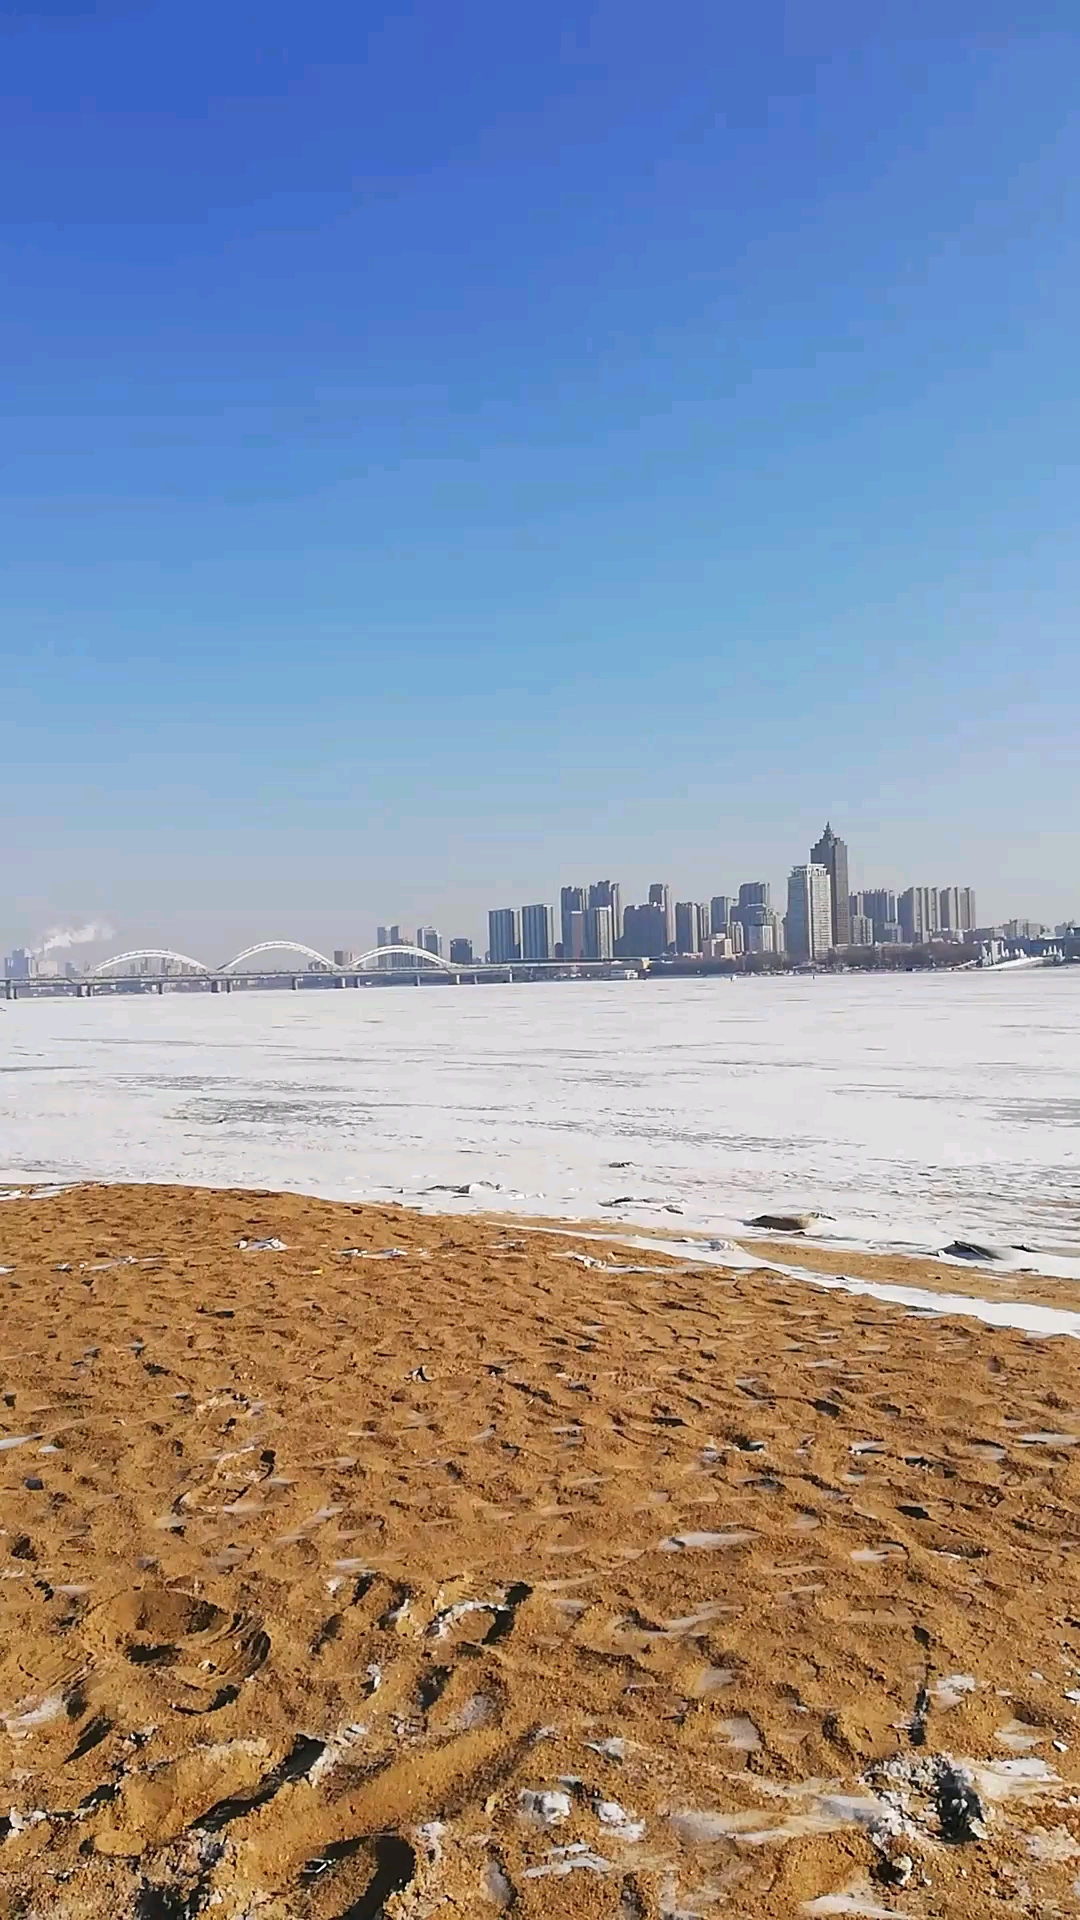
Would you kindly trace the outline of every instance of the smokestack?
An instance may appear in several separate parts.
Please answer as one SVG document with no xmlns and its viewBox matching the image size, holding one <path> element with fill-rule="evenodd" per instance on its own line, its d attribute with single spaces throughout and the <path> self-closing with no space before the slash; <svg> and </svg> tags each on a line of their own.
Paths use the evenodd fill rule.
<svg viewBox="0 0 1080 1920">
<path fill-rule="evenodd" d="M 115 938 L 115 931 L 109 924 L 90 922 L 77 927 L 55 928 L 46 933 L 35 951 L 39 955 L 83 945 L 107 941 Z"/>
</svg>

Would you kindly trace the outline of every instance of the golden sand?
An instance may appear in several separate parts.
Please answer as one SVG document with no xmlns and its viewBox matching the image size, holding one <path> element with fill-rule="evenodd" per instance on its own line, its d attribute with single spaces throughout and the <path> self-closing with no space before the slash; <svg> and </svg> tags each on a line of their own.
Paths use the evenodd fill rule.
<svg viewBox="0 0 1080 1920">
<path fill-rule="evenodd" d="M 0 1912 L 8 1916 L 354 1920 L 451 1915 L 711 1916 L 1068 1914 L 1080 1906 L 1080 1447 L 1076 1344 L 920 1314 L 758 1272 L 736 1274 L 563 1233 L 278 1196 L 155 1188 L 89 1188 L 0 1204 L 1 1365 L 0 1450 Z"/>
</svg>

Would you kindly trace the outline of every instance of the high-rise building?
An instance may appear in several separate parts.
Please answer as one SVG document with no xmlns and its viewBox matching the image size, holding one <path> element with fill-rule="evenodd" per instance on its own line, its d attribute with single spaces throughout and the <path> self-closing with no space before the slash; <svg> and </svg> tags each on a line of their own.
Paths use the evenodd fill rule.
<svg viewBox="0 0 1080 1920">
<path fill-rule="evenodd" d="M 790 957 L 798 961 L 810 961 L 822 959 L 833 944 L 832 885 L 828 868 L 816 861 L 792 869 L 788 884 L 788 908 L 785 923 L 785 946 Z"/>
<path fill-rule="evenodd" d="M 509 908 L 489 911 L 489 959 L 496 964 L 503 964 L 521 959 L 522 934 L 521 914 L 519 909 Z"/>
<path fill-rule="evenodd" d="M 736 924 L 737 930 L 741 936 L 744 950 L 749 953 L 775 953 L 781 950 L 781 941 L 775 915 L 771 909 L 756 909 L 754 918 Z"/>
<path fill-rule="evenodd" d="M 588 907 L 584 917 L 584 958 L 592 960 L 607 960 L 614 956 L 614 912 L 610 905 Z"/>
<path fill-rule="evenodd" d="M 613 937 L 617 941 L 622 935 L 622 922 L 621 891 L 619 883 L 608 880 L 603 880 L 590 885 L 588 893 L 588 909 L 609 907 L 612 913 Z"/>
<path fill-rule="evenodd" d="M 975 897 L 972 888 L 947 887 L 938 890 L 938 905 L 939 927 L 941 932 L 956 935 L 962 935 L 973 930 L 975 926 Z"/>
<path fill-rule="evenodd" d="M 874 941 L 880 944 L 885 938 L 884 928 L 897 925 L 897 905 L 895 892 L 887 889 L 874 889 L 853 893 L 849 897 L 849 911 L 852 918 L 860 914 L 871 920 L 874 932 Z M 855 941 L 853 935 L 853 944 L 860 944 Z"/>
<path fill-rule="evenodd" d="M 769 907 L 771 903 L 771 893 L 769 881 L 754 881 L 740 884 L 737 904 L 740 909 L 753 906 Z"/>
<path fill-rule="evenodd" d="M 939 897 L 937 888 L 923 886 L 912 886 L 899 896 L 898 913 L 903 942 L 910 945 L 923 944 L 938 934 L 940 925 L 939 918 Z"/>
<path fill-rule="evenodd" d="M 554 959 L 555 937 L 555 922 L 554 909 L 547 904 L 526 905 L 521 911 L 521 959 L 529 961 L 542 962 Z"/>
<path fill-rule="evenodd" d="M 866 915 L 862 913 L 853 913 L 850 917 L 850 944 L 854 947 L 869 947 L 875 944 L 874 922 Z"/>
<path fill-rule="evenodd" d="M 624 913 L 624 927 L 621 948 L 622 953 L 628 957 L 660 957 L 666 950 L 666 925 L 662 906 L 654 901 L 648 904 L 627 906 Z"/>
<path fill-rule="evenodd" d="M 333 953 L 333 959 L 336 967 L 343 969 L 353 966 L 354 956 L 352 950 L 340 949 L 335 949 Z"/>
<path fill-rule="evenodd" d="M 727 933 L 733 907 L 736 903 L 730 895 L 712 896 L 710 904 L 710 936 L 723 935 Z"/>
<path fill-rule="evenodd" d="M 440 957 L 442 952 L 442 938 L 434 927 L 418 927 L 416 933 L 416 947 L 422 951 L 426 951 Z"/>
<path fill-rule="evenodd" d="M 832 946 L 845 947 L 851 942 L 849 896 L 848 851 L 846 843 L 835 835 L 828 822 L 822 835 L 810 853 L 810 863 L 824 866 L 830 875 L 832 926 Z"/>
<path fill-rule="evenodd" d="M 565 959 L 581 957 L 572 953 L 570 916 L 574 913 L 584 914 L 587 904 L 587 893 L 585 887 L 565 886 L 561 889 L 560 900 L 560 930 Z"/>
<path fill-rule="evenodd" d="M 569 913 L 568 920 L 567 937 L 564 941 L 564 960 L 579 961 L 586 957 L 586 927 L 587 909 L 574 910 Z"/>
<path fill-rule="evenodd" d="M 395 923 L 389 926 L 379 926 L 377 930 L 377 943 L 380 948 L 406 944 L 400 925 Z M 407 955 L 399 953 L 386 953 L 380 955 L 376 965 L 383 970 L 411 970 L 413 963 Z"/>
<path fill-rule="evenodd" d="M 675 923 L 674 904 L 671 897 L 670 887 L 665 883 L 653 883 L 649 890 L 649 904 L 658 907 L 662 913 L 664 926 L 664 950 L 673 949 L 675 941 Z"/>
<path fill-rule="evenodd" d="M 30 951 L 16 947 L 6 959 L 4 964 L 6 977 L 15 980 L 30 978 L 33 970 L 33 958 Z"/>
<path fill-rule="evenodd" d="M 474 964 L 474 954 L 472 940 L 464 937 L 454 937 L 450 939 L 449 957 L 452 964 L 467 966 Z"/>
<path fill-rule="evenodd" d="M 684 955 L 695 954 L 700 951 L 697 904 L 693 902 L 677 902 L 675 906 L 675 949 L 677 954 Z"/>
<path fill-rule="evenodd" d="M 746 937 L 751 924 L 761 927 L 769 923 L 771 915 L 771 890 L 769 881 L 760 880 L 740 883 L 737 903 L 730 909 L 730 922 L 740 926 L 743 932 L 745 949 L 749 951 L 762 950 L 751 946 Z"/>
</svg>

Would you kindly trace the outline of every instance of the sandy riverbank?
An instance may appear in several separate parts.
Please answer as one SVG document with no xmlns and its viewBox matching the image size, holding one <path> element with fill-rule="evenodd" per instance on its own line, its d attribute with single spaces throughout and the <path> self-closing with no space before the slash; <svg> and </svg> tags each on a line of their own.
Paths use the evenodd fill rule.
<svg viewBox="0 0 1080 1920">
<path fill-rule="evenodd" d="M 0 1754 L 8 1813 L 0 1826 L 0 1913 L 159 1917 L 193 1913 L 415 1920 L 429 1913 L 614 1916 L 870 1913 L 959 1917 L 1075 1910 L 1080 1856 L 1080 1678 L 1077 1346 L 741 1271 L 492 1219 L 173 1187 L 93 1187 L 0 1205 L 1 1323 Z M 944 1269 L 947 1291 L 985 1291 L 984 1276 Z M 818 1265 L 819 1249 L 784 1244 L 761 1255 Z M 969 1763 L 962 1781 L 933 1758 L 945 1752 Z"/>
</svg>

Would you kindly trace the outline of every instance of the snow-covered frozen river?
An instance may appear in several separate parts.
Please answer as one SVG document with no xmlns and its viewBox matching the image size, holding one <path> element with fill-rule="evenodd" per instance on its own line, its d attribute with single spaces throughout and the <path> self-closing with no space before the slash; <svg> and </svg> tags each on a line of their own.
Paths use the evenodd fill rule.
<svg viewBox="0 0 1080 1920">
<path fill-rule="evenodd" d="M 1080 1249 L 1080 967 L 989 973 L 593 983 L 16 1001 L 0 1015 L 0 1179 L 133 1179 L 292 1189 L 336 1197 L 399 1198 L 413 1204 L 671 1224 L 725 1232 L 762 1210 L 815 1209 L 835 1216 L 830 1237 L 928 1250 L 960 1234 L 1071 1252 Z"/>
</svg>

